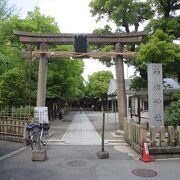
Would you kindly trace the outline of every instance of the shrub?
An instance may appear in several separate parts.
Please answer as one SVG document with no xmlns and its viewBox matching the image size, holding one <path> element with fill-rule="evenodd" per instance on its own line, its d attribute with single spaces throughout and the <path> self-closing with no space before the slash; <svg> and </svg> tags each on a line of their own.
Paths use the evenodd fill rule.
<svg viewBox="0 0 180 180">
<path fill-rule="evenodd" d="M 165 109 L 165 126 L 180 126 L 180 98 L 179 100 L 171 102 L 170 106 Z"/>
</svg>

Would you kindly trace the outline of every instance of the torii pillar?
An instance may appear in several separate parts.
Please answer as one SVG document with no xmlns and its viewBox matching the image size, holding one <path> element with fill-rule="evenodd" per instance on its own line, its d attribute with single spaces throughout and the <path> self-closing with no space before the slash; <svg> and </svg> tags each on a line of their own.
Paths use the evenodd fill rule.
<svg viewBox="0 0 180 180">
<path fill-rule="evenodd" d="M 36 106 L 39 107 L 45 107 L 46 95 L 46 90 L 47 78 L 47 74 L 48 62 L 47 55 L 45 53 L 41 53 L 39 61 L 39 65 L 38 78 L 38 84 L 37 95 L 37 99 Z M 48 48 L 48 45 L 45 43 L 41 43 L 40 46 L 40 51 L 44 51 L 47 52 Z"/>
<path fill-rule="evenodd" d="M 123 126 L 124 119 L 127 115 L 126 104 L 126 97 L 125 86 L 124 71 L 123 60 L 123 56 L 121 55 L 117 55 L 115 61 L 115 66 L 116 76 L 117 82 L 116 80 L 117 86 L 117 95 L 118 107 L 118 111 L 119 127 L 120 130 L 123 130 L 124 124 Z M 115 51 L 119 53 L 122 52 L 123 48 L 122 44 L 120 43 L 116 43 L 115 47 Z"/>
</svg>

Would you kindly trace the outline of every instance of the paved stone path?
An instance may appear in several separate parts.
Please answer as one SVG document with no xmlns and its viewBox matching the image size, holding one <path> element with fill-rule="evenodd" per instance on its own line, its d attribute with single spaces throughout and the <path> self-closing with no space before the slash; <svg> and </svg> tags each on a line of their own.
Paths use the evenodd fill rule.
<svg viewBox="0 0 180 180">
<path fill-rule="evenodd" d="M 101 139 L 97 132 L 96 131 L 92 124 L 88 118 L 83 112 L 81 113 L 78 112 L 74 117 L 72 122 L 69 126 L 67 130 L 62 139 L 66 144 L 77 145 L 100 145 L 101 141 Z"/>
</svg>

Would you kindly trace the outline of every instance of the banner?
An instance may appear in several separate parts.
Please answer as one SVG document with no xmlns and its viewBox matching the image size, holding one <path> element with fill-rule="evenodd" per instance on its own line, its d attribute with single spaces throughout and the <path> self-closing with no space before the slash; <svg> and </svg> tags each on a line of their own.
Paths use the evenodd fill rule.
<svg viewBox="0 0 180 180">
<path fill-rule="evenodd" d="M 46 107 L 35 107 L 34 112 L 34 118 L 36 118 L 40 121 L 38 122 L 42 124 L 44 123 L 48 124 L 49 123 L 48 116 L 48 108 Z"/>
</svg>

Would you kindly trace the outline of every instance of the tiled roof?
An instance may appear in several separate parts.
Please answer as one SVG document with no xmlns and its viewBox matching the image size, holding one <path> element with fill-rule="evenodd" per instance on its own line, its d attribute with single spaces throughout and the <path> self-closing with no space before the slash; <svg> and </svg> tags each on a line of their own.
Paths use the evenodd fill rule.
<svg viewBox="0 0 180 180">
<path fill-rule="evenodd" d="M 175 81 L 171 78 L 164 78 L 163 80 L 164 88 L 164 92 L 170 94 L 168 93 L 172 93 L 178 89 L 180 89 L 180 85 Z M 108 91 L 107 95 L 111 96 L 116 95 L 117 86 L 116 85 L 116 79 L 111 79 L 111 80 L 109 84 Z M 130 84 L 132 79 L 125 79 L 125 86 L 126 92 L 129 91 Z"/>
</svg>

